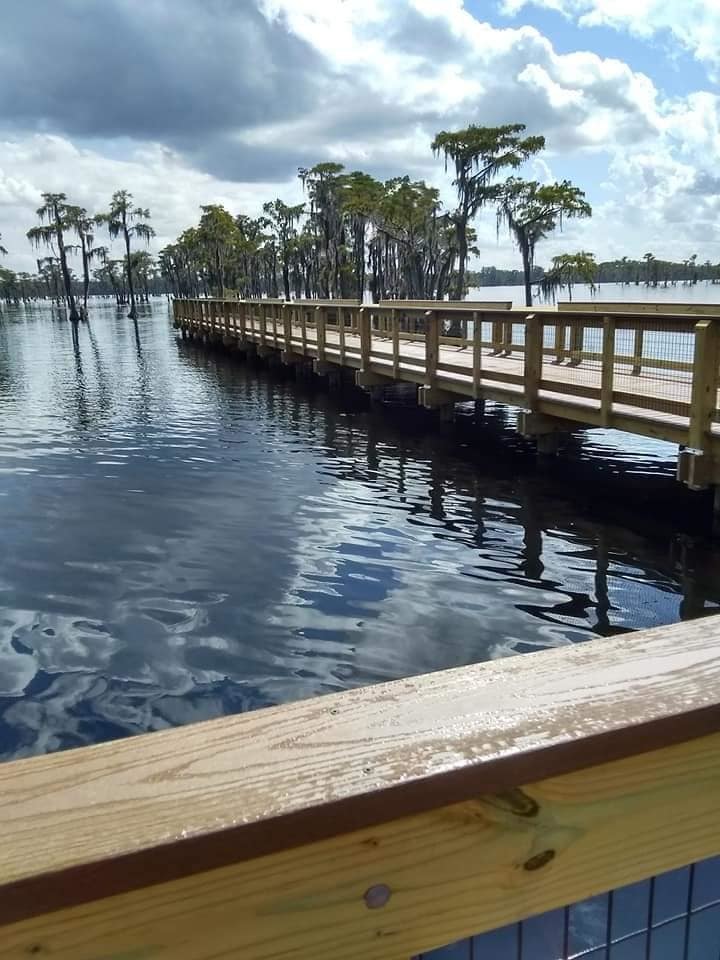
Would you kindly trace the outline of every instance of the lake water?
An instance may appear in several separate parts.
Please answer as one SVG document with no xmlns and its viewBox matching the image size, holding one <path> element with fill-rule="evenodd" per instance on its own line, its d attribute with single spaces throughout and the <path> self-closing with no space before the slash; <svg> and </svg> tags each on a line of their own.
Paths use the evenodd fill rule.
<svg viewBox="0 0 720 960">
<path fill-rule="evenodd" d="M 598 284 L 594 291 L 586 285 L 577 285 L 572 288 L 572 301 L 585 302 L 596 300 L 602 302 L 651 302 L 720 304 L 720 285 L 709 282 L 702 282 L 697 284 L 689 284 L 679 283 L 675 285 L 649 287 L 644 284 Z M 517 286 L 475 288 L 469 291 L 469 299 L 488 301 L 511 301 L 514 305 L 521 306 L 525 303 L 524 288 Z M 558 300 L 567 302 L 569 298 L 567 289 L 559 294 Z"/>
<path fill-rule="evenodd" d="M 482 428 L 463 415 L 454 430 L 441 433 L 430 417 L 405 409 L 371 410 L 363 396 L 330 394 L 321 386 L 245 365 L 238 358 L 176 339 L 164 299 L 144 309 L 137 328 L 108 302 L 96 303 L 77 337 L 48 305 L 4 311 L 0 328 L 0 758 L 5 759 L 80 745 L 423 672 L 670 622 L 716 610 L 720 599 L 720 554 L 703 536 L 707 499 L 684 491 L 674 480 L 675 448 L 605 431 L 574 434 L 557 463 L 540 469 L 528 445 L 514 433 L 512 412 L 491 404 Z"/>
</svg>

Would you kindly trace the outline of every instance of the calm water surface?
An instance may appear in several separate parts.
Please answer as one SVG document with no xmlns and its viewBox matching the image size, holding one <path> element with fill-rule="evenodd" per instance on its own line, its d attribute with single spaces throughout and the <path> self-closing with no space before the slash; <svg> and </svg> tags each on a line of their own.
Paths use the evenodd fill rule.
<svg viewBox="0 0 720 960">
<path fill-rule="evenodd" d="M 135 326 L 109 304 L 97 303 L 74 343 L 71 328 L 46 306 L 5 311 L 0 322 L 0 756 L 4 759 L 65 748 L 456 665 L 662 624 L 716 610 L 720 595 L 717 551 L 698 537 L 690 520 L 696 505 L 672 480 L 676 451 L 667 445 L 601 432 L 574 435 L 558 465 L 539 472 L 503 407 L 489 407 L 488 425 L 479 431 L 467 419 L 450 435 L 406 411 L 371 412 L 364 403 L 244 365 L 231 356 L 175 340 L 164 301 L 157 301 Z"/>
</svg>

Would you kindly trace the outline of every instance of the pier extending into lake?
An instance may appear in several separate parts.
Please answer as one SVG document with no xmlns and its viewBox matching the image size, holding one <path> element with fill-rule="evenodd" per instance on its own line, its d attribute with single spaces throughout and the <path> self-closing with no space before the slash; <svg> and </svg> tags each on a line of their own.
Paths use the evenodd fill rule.
<svg viewBox="0 0 720 960">
<path fill-rule="evenodd" d="M 695 490 L 720 485 L 720 305 L 618 304 L 614 303 L 561 304 L 556 308 L 512 308 L 510 303 L 395 301 L 363 305 L 350 301 L 311 301 L 198 299 L 174 301 L 174 324 L 186 336 L 200 336 L 289 364 L 312 364 L 316 374 L 332 376 L 344 368 L 354 371 L 356 385 L 379 395 L 391 383 L 405 383 L 417 389 L 417 402 L 449 419 L 457 402 L 473 400 L 481 407 L 486 398 L 520 408 L 519 429 L 524 435 L 536 437 L 541 453 L 554 453 L 562 435 L 580 427 L 604 427 L 679 444 L 678 479 Z"/>
</svg>

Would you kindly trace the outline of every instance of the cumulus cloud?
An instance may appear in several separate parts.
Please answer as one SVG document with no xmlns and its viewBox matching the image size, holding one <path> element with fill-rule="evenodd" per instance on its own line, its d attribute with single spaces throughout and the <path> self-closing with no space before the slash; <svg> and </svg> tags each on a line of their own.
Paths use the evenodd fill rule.
<svg viewBox="0 0 720 960">
<path fill-rule="evenodd" d="M 547 157 L 527 172 L 544 179 L 558 169 L 586 188 L 598 217 L 545 247 L 547 256 L 581 239 L 601 255 L 622 241 L 630 254 L 640 228 L 630 225 L 637 197 L 652 205 L 650 222 L 679 208 L 659 193 L 708 190 L 720 155 L 718 97 L 705 91 L 679 99 L 666 99 L 646 75 L 624 62 L 585 50 L 559 54 L 551 39 L 528 25 L 501 26 L 475 18 L 461 0 L 178 0 L 108 0 L 99 6 L 83 0 L 5 0 L 0 52 L 0 228 L 18 269 L 32 269 L 33 258 L 23 238 L 42 189 L 64 190 L 91 210 L 104 207 L 113 189 L 125 186 L 153 211 L 160 242 L 166 242 L 196 218 L 199 203 L 224 202 L 229 208 L 257 214 L 264 200 L 280 195 L 291 202 L 301 198 L 296 169 L 329 158 L 384 178 L 407 172 L 439 185 L 448 204 L 453 190 L 428 146 L 437 131 L 475 123 L 521 122 L 548 139 Z M 507 0 L 506 7 L 519 10 L 528 2 L 543 3 L 582 17 L 623 11 L 606 0 Z M 498 249 L 492 217 L 479 225 L 485 262 L 514 263 L 516 258 L 505 238 Z M 653 192 L 646 192 L 650 167 L 658 180 Z M 700 225 L 690 222 L 686 229 L 700 241 Z M 609 214 L 619 218 L 610 232 Z"/>
<path fill-rule="evenodd" d="M 577 20 L 581 26 L 605 26 L 627 30 L 639 37 L 649 38 L 668 33 L 697 59 L 715 67 L 720 66 L 720 7 L 716 0 L 634 0 L 527 0 L 504 0 L 502 6 L 506 13 L 515 14 L 532 5 L 554 10 Z"/>
</svg>

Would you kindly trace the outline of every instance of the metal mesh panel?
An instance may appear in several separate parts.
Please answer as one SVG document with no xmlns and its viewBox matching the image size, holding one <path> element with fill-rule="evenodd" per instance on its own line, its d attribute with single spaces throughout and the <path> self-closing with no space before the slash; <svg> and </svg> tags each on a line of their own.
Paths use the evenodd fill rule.
<svg viewBox="0 0 720 960">
<path fill-rule="evenodd" d="M 598 399 L 602 385 L 603 353 L 604 339 L 602 325 L 597 318 L 563 317 L 544 318 L 542 380 L 548 383 L 547 389 L 552 390 L 555 384 L 557 392 L 570 395 L 588 395 L 588 391 L 593 391 L 592 396 Z"/>
<path fill-rule="evenodd" d="M 596 401 L 605 393 L 607 412 L 630 412 L 646 419 L 689 418 L 692 389 L 692 375 L 695 345 L 694 319 L 669 321 L 654 318 L 579 316 L 561 315 L 544 318 L 543 384 L 545 390 Z"/>
<path fill-rule="evenodd" d="M 689 866 L 531 919 L 424 954 L 413 960 L 581 960 L 720 960 L 720 857 Z"/>
<path fill-rule="evenodd" d="M 614 389 L 619 395 L 619 403 L 630 406 L 637 402 L 650 403 L 659 414 L 688 418 L 692 387 L 692 372 L 695 344 L 694 322 L 678 326 L 649 319 L 640 323 L 626 324 L 620 321 L 616 324 L 615 347 Z"/>
</svg>

